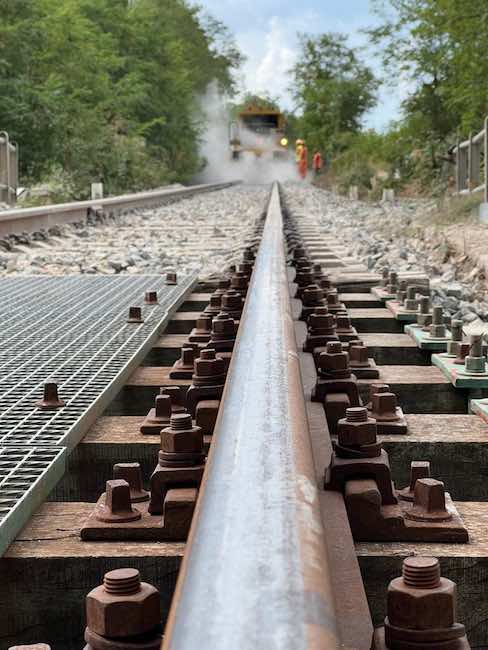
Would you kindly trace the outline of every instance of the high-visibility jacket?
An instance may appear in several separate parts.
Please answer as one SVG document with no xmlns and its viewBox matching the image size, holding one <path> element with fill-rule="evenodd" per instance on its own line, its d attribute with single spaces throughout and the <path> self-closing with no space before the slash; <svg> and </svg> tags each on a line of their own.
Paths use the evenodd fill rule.
<svg viewBox="0 0 488 650">
<path fill-rule="evenodd" d="M 296 145 L 296 162 L 299 163 L 302 158 L 302 153 L 304 146 L 304 145 L 300 143 L 301 144 Z"/>
<path fill-rule="evenodd" d="M 314 170 L 319 170 L 322 168 L 323 164 L 323 160 L 321 155 L 320 152 L 316 152 L 313 158 L 313 166 Z"/>
</svg>

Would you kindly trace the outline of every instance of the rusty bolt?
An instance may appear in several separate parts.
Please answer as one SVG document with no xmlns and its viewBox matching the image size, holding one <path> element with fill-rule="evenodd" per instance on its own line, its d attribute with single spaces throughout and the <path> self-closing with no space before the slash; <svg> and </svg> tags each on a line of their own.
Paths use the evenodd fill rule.
<svg viewBox="0 0 488 650">
<path fill-rule="evenodd" d="M 303 305 L 307 307 L 311 307 L 318 306 L 324 304 L 324 295 L 322 290 L 315 284 L 311 284 L 304 288 L 302 295 L 302 299 Z"/>
<path fill-rule="evenodd" d="M 177 285 L 177 273 L 175 272 L 170 272 L 166 273 L 165 284 L 168 285 L 166 286 Z"/>
<path fill-rule="evenodd" d="M 424 331 L 428 331 L 428 327 L 429 328 L 432 321 L 431 306 L 431 302 L 429 297 L 425 296 L 421 296 L 419 302 L 419 311 L 417 315 L 417 324 L 422 327 Z"/>
<path fill-rule="evenodd" d="M 196 320 L 196 324 L 193 333 L 196 334 L 210 334 L 212 325 L 212 319 L 210 315 L 206 313 L 202 313 Z"/>
<path fill-rule="evenodd" d="M 212 295 L 218 295 L 222 296 L 230 287 L 230 278 L 222 278 L 224 279 L 220 279 L 218 283 L 217 288 Z"/>
<path fill-rule="evenodd" d="M 221 312 L 222 304 L 222 294 L 218 294 L 214 293 L 210 298 L 209 305 L 205 308 L 204 313 L 212 315 L 217 315 Z"/>
<path fill-rule="evenodd" d="M 208 385 L 222 385 L 225 381 L 225 363 L 223 359 L 216 356 L 216 350 L 209 348 L 201 351 L 199 358 L 195 360 L 194 369 L 194 373 L 192 377 L 192 383 L 199 386 Z"/>
<path fill-rule="evenodd" d="M 414 491 L 414 500 L 412 508 L 404 515 L 409 519 L 416 521 L 428 521 L 432 522 L 447 521 L 452 519 L 452 514 L 447 511 L 445 501 L 445 496 L 444 483 L 440 481 L 430 478 L 425 478 L 416 480 Z"/>
<path fill-rule="evenodd" d="M 57 383 L 53 382 L 45 382 L 43 390 L 43 399 L 39 401 L 36 405 L 38 409 L 45 410 L 55 410 L 61 408 L 65 406 L 65 402 L 59 398 L 58 391 L 58 387 Z"/>
<path fill-rule="evenodd" d="M 372 397 L 371 416 L 380 422 L 392 422 L 399 421 L 402 417 L 398 414 L 397 407 L 397 399 L 395 394 L 391 392 L 377 392 Z"/>
<path fill-rule="evenodd" d="M 220 312 L 217 317 L 212 320 L 212 339 L 217 341 L 235 339 L 236 335 L 236 324 L 234 319 L 230 317 L 226 312 Z"/>
<path fill-rule="evenodd" d="M 147 291 L 145 294 L 145 303 L 153 305 L 158 303 L 158 296 L 157 291 Z"/>
<path fill-rule="evenodd" d="M 241 292 L 247 290 L 249 283 L 249 279 L 242 271 L 237 271 L 231 275 L 231 287 Z"/>
<path fill-rule="evenodd" d="M 457 357 L 459 350 L 459 346 L 462 341 L 463 337 L 463 321 L 455 319 L 451 321 L 450 331 L 451 329 L 451 338 L 447 344 L 447 355 L 451 357 Z"/>
<path fill-rule="evenodd" d="M 242 312 L 243 306 L 243 299 L 240 294 L 233 290 L 229 290 L 224 294 L 222 295 L 221 304 L 221 310 L 227 313 L 236 312 Z"/>
<path fill-rule="evenodd" d="M 123 480 L 128 483 L 130 491 L 130 498 L 132 503 L 147 501 L 149 498 L 149 493 L 143 489 L 141 468 L 139 463 L 116 463 L 113 468 L 113 480 Z"/>
<path fill-rule="evenodd" d="M 385 643 L 387 648 L 435 648 L 447 647 L 469 649 L 465 634 L 465 627 L 456 622 L 456 584 L 450 580 L 441 577 L 439 561 L 435 558 L 429 557 L 413 556 L 406 558 L 403 562 L 402 576 L 393 580 L 388 587 L 387 606 L 387 617 L 385 621 Z M 463 642 L 459 644 L 455 641 L 463 639 Z"/>
<path fill-rule="evenodd" d="M 104 637 L 119 639 L 127 637 L 134 637 L 150 633 L 159 628 L 161 617 L 160 595 L 156 588 L 147 583 L 141 582 L 139 571 L 131 568 L 125 568 L 111 571 L 105 574 L 103 584 L 90 591 L 86 598 L 87 629 L 91 632 Z"/>
<path fill-rule="evenodd" d="M 404 280 L 402 280 L 397 291 L 396 298 L 397 302 L 402 303 L 403 303 L 406 297 L 407 293 L 407 282 Z"/>
<path fill-rule="evenodd" d="M 346 409 L 346 418 L 340 419 L 338 423 L 338 442 L 341 447 L 359 447 L 365 445 L 370 445 L 376 443 L 376 436 L 377 432 L 376 421 L 369 416 L 366 407 L 352 407 Z"/>
<path fill-rule="evenodd" d="M 446 338 L 446 328 L 444 323 L 443 312 L 443 308 L 440 306 L 434 306 L 432 312 L 432 322 L 430 326 L 430 336 L 433 338 Z"/>
<path fill-rule="evenodd" d="M 125 523 L 141 519 L 141 513 L 131 505 L 130 487 L 127 481 L 120 479 L 116 480 L 110 480 L 106 482 L 105 504 L 101 506 L 97 509 L 96 518 L 100 521 L 110 523 Z"/>
<path fill-rule="evenodd" d="M 457 355 L 453 362 L 455 364 L 461 365 L 465 365 L 465 358 L 469 355 L 470 349 L 470 344 L 468 343 L 459 342 L 458 346 Z"/>
<path fill-rule="evenodd" d="M 255 260 L 255 254 L 252 248 L 253 247 L 246 247 L 243 252 L 243 260 L 247 261 L 252 262 Z"/>
<path fill-rule="evenodd" d="M 201 427 L 192 425 L 192 418 L 190 414 L 176 414 L 171 417 L 170 426 L 161 431 L 161 450 L 159 453 L 159 461 L 161 466 L 169 467 L 185 465 L 185 466 L 202 464 L 204 459 L 204 441 Z"/>
<path fill-rule="evenodd" d="M 388 283 L 389 277 L 389 268 L 385 266 L 382 270 L 381 277 L 380 286 L 382 287 L 386 287 Z"/>
<path fill-rule="evenodd" d="M 308 327 L 310 334 L 335 335 L 335 317 L 329 313 L 327 307 L 317 307 L 314 313 L 309 316 Z"/>
<path fill-rule="evenodd" d="M 302 245 L 297 245 L 294 250 L 293 253 L 294 258 L 297 259 L 306 256 L 306 250 L 304 246 Z"/>
<path fill-rule="evenodd" d="M 184 404 L 184 395 L 181 386 L 168 386 L 160 388 L 160 395 L 169 395 L 171 402 L 171 409 L 172 413 L 177 413 L 186 412 L 186 408 Z"/>
<path fill-rule="evenodd" d="M 417 311 L 418 307 L 418 301 L 416 297 L 417 293 L 417 287 L 410 285 L 407 289 L 407 294 L 404 303 L 404 309 L 408 311 Z"/>
<path fill-rule="evenodd" d="M 326 378 L 350 378 L 349 357 L 347 352 L 343 351 L 342 346 L 340 342 L 327 342 L 326 351 L 321 353 L 318 360 L 318 373 Z"/>
<path fill-rule="evenodd" d="M 430 463 L 427 461 L 412 461 L 410 467 L 410 481 L 409 486 L 399 491 L 399 496 L 404 500 L 414 502 L 414 497 L 415 485 L 418 479 L 430 478 Z"/>
<path fill-rule="evenodd" d="M 329 309 L 331 308 L 335 308 L 340 306 L 339 296 L 337 291 L 338 290 L 334 289 L 327 294 L 327 304 Z"/>
<path fill-rule="evenodd" d="M 398 289 L 398 276 L 396 272 L 395 271 L 391 271 L 389 275 L 389 280 L 386 289 L 389 294 L 396 294 L 396 293 Z"/>
<path fill-rule="evenodd" d="M 352 326 L 350 317 L 346 314 L 338 314 L 336 318 L 336 327 L 338 335 L 351 335 L 355 334 L 355 330 Z"/>
<path fill-rule="evenodd" d="M 238 272 L 242 273 L 249 280 L 251 276 L 253 269 L 253 264 L 250 263 L 246 261 L 245 261 L 238 265 Z"/>
<path fill-rule="evenodd" d="M 127 323 L 143 323 L 144 321 L 142 317 L 142 311 L 141 307 L 135 306 L 129 308 L 129 313 L 127 321 Z"/>
<path fill-rule="evenodd" d="M 180 359 L 175 362 L 174 367 L 183 370 L 193 370 L 194 366 L 194 362 L 197 352 L 194 347 L 185 347 L 187 346 L 181 348 L 181 352 Z"/>
<path fill-rule="evenodd" d="M 354 369 L 354 368 L 358 368 L 369 367 L 370 364 L 369 359 L 369 355 L 368 348 L 363 345 L 353 345 L 351 344 L 349 348 L 349 353 L 350 367 Z"/>
<path fill-rule="evenodd" d="M 481 335 L 471 335 L 469 344 L 470 346 L 469 354 L 465 357 L 465 372 L 472 374 L 481 374 L 485 373 L 486 367 L 486 359 L 483 355 L 482 348 L 482 339 Z"/>
</svg>

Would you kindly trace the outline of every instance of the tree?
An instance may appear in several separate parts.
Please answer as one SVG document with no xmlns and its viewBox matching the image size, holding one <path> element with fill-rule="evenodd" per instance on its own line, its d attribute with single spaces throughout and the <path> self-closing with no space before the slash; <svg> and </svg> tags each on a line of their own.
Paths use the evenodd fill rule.
<svg viewBox="0 0 488 650">
<path fill-rule="evenodd" d="M 300 125 L 302 132 L 310 146 L 333 152 L 343 147 L 349 135 L 360 131 L 363 115 L 374 106 L 378 83 L 370 69 L 359 61 L 356 52 L 347 45 L 347 37 L 341 34 L 328 33 L 317 36 L 300 35 L 301 51 L 298 61 L 292 71 L 292 91 L 298 109 L 301 113 Z"/>
<path fill-rule="evenodd" d="M 207 17 L 185 0 L 139 0 L 129 8 L 125 0 L 0 0 L 0 128 L 8 130 L 12 138 L 19 142 L 21 154 L 21 172 L 25 180 L 36 181 L 60 168 L 70 179 L 77 197 L 86 196 L 90 182 L 102 176 L 109 192 L 140 189 L 172 180 L 185 181 L 203 164 L 199 155 L 199 136 L 201 128 L 198 99 L 212 79 L 228 92 L 233 92 L 233 71 L 240 61 L 240 55 L 225 27 L 217 21 Z"/>
</svg>

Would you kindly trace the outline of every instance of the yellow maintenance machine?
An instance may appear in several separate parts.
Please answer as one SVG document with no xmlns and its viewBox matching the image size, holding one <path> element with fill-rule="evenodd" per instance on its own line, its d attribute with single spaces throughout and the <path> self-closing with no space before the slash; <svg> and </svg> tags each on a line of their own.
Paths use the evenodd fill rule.
<svg viewBox="0 0 488 650">
<path fill-rule="evenodd" d="M 232 122 L 230 126 L 230 146 L 232 157 L 235 161 L 247 153 L 252 154 L 257 157 L 271 157 L 277 159 L 288 159 L 289 155 L 288 140 L 286 136 L 286 117 L 279 111 L 254 105 L 250 105 L 239 113 L 237 121 Z"/>
</svg>

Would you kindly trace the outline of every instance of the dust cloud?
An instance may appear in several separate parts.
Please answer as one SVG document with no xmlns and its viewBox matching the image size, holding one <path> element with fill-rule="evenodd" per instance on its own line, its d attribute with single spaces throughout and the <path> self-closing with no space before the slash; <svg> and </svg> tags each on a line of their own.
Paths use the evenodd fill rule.
<svg viewBox="0 0 488 650">
<path fill-rule="evenodd" d="M 240 180 L 245 183 L 252 184 L 270 183 L 276 180 L 282 182 L 300 180 L 292 151 L 289 160 L 278 160 L 273 158 L 272 154 L 256 157 L 254 153 L 242 152 L 238 160 L 233 160 L 230 146 L 232 118 L 226 100 L 219 92 L 215 84 L 211 84 L 201 101 L 201 108 L 204 119 L 204 128 L 201 138 L 200 155 L 206 160 L 206 166 L 194 181 L 202 183 L 235 180 Z M 263 142 L 263 136 L 241 128 L 240 133 L 241 140 L 249 146 Z"/>
</svg>

